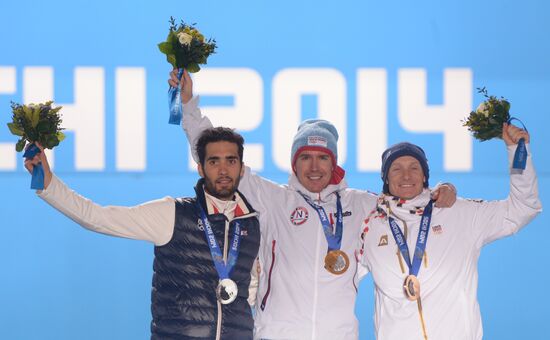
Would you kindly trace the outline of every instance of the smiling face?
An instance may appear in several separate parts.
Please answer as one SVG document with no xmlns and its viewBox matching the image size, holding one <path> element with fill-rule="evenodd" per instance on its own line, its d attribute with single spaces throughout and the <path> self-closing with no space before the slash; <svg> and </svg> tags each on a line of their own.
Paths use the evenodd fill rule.
<svg viewBox="0 0 550 340">
<path fill-rule="evenodd" d="M 334 169 L 331 155 L 327 152 L 314 150 L 303 150 L 296 158 L 294 166 L 296 175 L 300 183 L 309 191 L 315 193 L 321 192 L 330 182 L 333 170 Z"/>
<path fill-rule="evenodd" d="M 405 199 L 411 199 L 420 194 L 423 190 L 425 178 L 421 164 L 417 159 L 411 156 L 402 156 L 393 161 L 388 171 L 388 176 L 387 176 L 389 191 L 391 195 Z"/>
<path fill-rule="evenodd" d="M 240 179 L 243 174 L 244 170 L 243 164 L 239 157 L 237 144 L 225 141 L 219 141 L 206 144 L 205 152 L 204 165 L 198 164 L 199 175 L 205 179 L 205 190 L 213 196 L 222 200 L 229 200 L 233 198 L 234 194 L 237 189 Z"/>
</svg>

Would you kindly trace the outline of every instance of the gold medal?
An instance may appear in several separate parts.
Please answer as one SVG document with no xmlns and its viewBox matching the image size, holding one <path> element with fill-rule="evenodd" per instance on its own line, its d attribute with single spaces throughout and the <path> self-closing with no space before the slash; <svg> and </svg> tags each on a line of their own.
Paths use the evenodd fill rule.
<svg viewBox="0 0 550 340">
<path fill-rule="evenodd" d="M 403 288 L 407 297 L 410 301 L 416 301 L 420 296 L 420 284 L 416 276 L 414 275 L 408 275 L 405 280 Z"/>
<path fill-rule="evenodd" d="M 340 250 L 333 250 L 329 251 L 325 257 L 325 269 L 332 273 L 332 274 L 339 275 L 343 274 L 349 267 L 350 262 L 348 257 L 346 253 Z"/>
</svg>

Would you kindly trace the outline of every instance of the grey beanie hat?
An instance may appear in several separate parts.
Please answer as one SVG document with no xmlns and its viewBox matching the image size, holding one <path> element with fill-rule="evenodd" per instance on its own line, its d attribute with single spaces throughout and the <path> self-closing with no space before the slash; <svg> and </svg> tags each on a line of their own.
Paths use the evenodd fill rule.
<svg viewBox="0 0 550 340">
<path fill-rule="evenodd" d="M 390 147 L 383 152 L 382 157 L 381 177 L 383 181 L 383 193 L 389 194 L 389 187 L 387 182 L 388 172 L 390 167 L 394 160 L 400 157 L 405 156 L 412 156 L 418 160 L 422 168 L 425 177 L 424 188 L 428 187 L 429 171 L 428 161 L 424 152 L 423 149 L 418 146 L 411 143 L 406 142 L 402 142 L 394 145 Z"/>
<path fill-rule="evenodd" d="M 294 165 L 297 156 L 300 150 L 305 148 L 314 149 L 322 149 L 332 154 L 334 166 L 337 161 L 337 149 L 338 133 L 334 125 L 328 121 L 320 119 L 309 119 L 304 121 L 299 125 L 298 130 L 294 138 L 291 151 L 291 164 Z"/>
</svg>

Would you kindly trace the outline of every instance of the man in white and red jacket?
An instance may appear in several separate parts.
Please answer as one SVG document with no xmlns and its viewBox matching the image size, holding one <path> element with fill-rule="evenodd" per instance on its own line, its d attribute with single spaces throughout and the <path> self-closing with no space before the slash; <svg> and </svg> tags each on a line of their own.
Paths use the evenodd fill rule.
<svg viewBox="0 0 550 340">
<path fill-rule="evenodd" d="M 259 257 L 261 268 L 255 319 L 255 338 L 268 339 L 283 339 L 346 340 L 358 338 L 358 322 L 354 313 L 358 275 L 354 253 L 364 217 L 376 206 L 376 196 L 367 192 L 348 188 L 344 178 L 345 171 L 337 165 L 337 147 L 338 133 L 330 122 L 323 120 L 307 120 L 300 125 L 293 141 L 291 159 L 293 172 L 290 176 L 288 185 L 279 185 L 252 173 L 247 166 L 238 188 L 249 200 L 259 214 L 261 234 Z M 183 127 L 191 145 L 202 130 L 212 126 L 210 120 L 202 115 L 198 106 L 199 98 L 192 95 L 192 80 L 185 71 L 182 78 Z M 442 185 L 438 202 L 446 206 L 453 203 L 456 195 L 451 188 Z M 175 87 L 181 85 L 175 69 L 171 74 L 170 85 Z M 328 239 L 338 234 L 338 215 L 342 223 L 340 242 Z M 319 207 L 327 223 L 324 228 L 320 218 Z M 333 267 L 325 262 L 335 261 L 337 265 Z M 327 255 L 331 251 L 336 255 L 331 259 Z"/>
<path fill-rule="evenodd" d="M 489 201 L 458 199 L 454 205 L 447 209 L 430 208 L 430 193 L 425 188 L 429 172 L 427 159 L 421 147 L 408 143 L 400 143 L 389 148 L 382 156 L 383 193 L 379 198 L 378 206 L 366 220 L 360 242 L 360 262 L 372 275 L 376 287 L 375 300 L 375 338 L 384 340 L 419 339 L 466 339 L 473 340 L 482 339 L 483 334 L 479 306 L 477 301 L 478 261 L 482 247 L 493 241 L 513 234 L 532 220 L 541 210 L 536 176 L 530 154 L 524 170 L 510 169 L 510 194 L 505 200 Z M 507 124 L 503 128 L 503 139 L 506 143 L 510 166 L 518 143 L 522 137 L 528 144 L 529 138 L 528 132 Z"/>
</svg>

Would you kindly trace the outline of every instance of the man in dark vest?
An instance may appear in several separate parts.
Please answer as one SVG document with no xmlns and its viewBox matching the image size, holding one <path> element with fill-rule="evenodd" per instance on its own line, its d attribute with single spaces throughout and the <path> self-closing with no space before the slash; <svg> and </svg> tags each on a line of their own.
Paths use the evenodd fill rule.
<svg viewBox="0 0 550 340">
<path fill-rule="evenodd" d="M 133 207 L 111 206 L 100 206 L 73 191 L 51 172 L 44 152 L 25 162 L 25 166 L 31 173 L 34 166 L 41 162 L 44 169 L 44 190 L 37 191 L 38 196 L 55 208 L 85 228 L 100 233 L 127 238 L 150 241 L 155 245 L 155 252 L 151 310 L 153 318 L 151 325 L 151 339 L 253 339 L 253 322 L 250 304 L 255 298 L 257 283 L 256 261 L 260 240 L 259 222 L 255 212 L 237 188 L 244 170 L 243 159 L 243 138 L 229 128 L 213 128 L 205 131 L 195 145 L 199 155 L 198 171 L 201 177 L 195 188 L 196 197 L 175 199 L 170 197 L 144 203 Z"/>
</svg>

